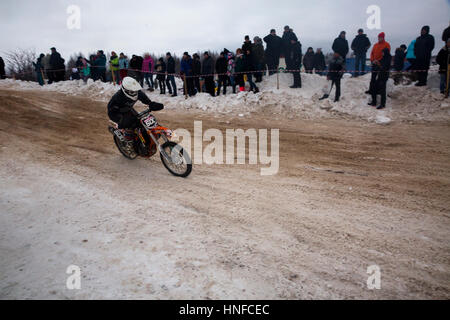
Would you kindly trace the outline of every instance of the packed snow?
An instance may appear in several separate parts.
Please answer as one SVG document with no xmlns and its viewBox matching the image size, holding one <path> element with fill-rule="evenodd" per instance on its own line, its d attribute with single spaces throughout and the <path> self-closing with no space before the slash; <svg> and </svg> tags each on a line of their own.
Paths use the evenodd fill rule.
<svg viewBox="0 0 450 320">
<path fill-rule="evenodd" d="M 342 94 L 340 102 L 334 103 L 334 88 L 328 100 L 319 101 L 320 97 L 330 89 L 330 82 L 324 77 L 313 74 L 302 74 L 302 89 L 290 89 L 292 74 L 279 74 L 279 89 L 277 89 L 277 75 L 265 77 L 263 82 L 259 84 L 260 93 L 244 92 L 232 94 L 230 86 L 226 96 L 212 97 L 205 93 L 201 93 L 187 99 L 179 92 L 178 97 L 173 98 L 168 95 L 160 95 L 158 89 L 153 92 L 145 91 L 151 99 L 165 104 L 167 109 L 199 109 L 206 112 L 229 113 L 247 117 L 251 112 L 261 112 L 285 115 L 289 117 L 299 116 L 307 119 L 342 116 L 362 119 L 367 121 L 385 125 L 395 121 L 415 121 L 419 120 L 433 121 L 450 119 L 450 108 L 439 92 L 439 75 L 433 69 L 429 76 L 429 87 L 416 88 L 413 84 L 407 85 L 394 86 L 392 78 L 388 82 L 388 92 L 387 109 L 380 111 L 368 106 L 370 97 L 364 93 L 369 88 L 370 74 L 357 78 L 351 78 L 351 74 L 344 74 L 342 81 Z M 43 90 L 90 98 L 107 102 L 110 98 L 119 88 L 111 83 L 93 82 L 90 78 L 86 84 L 81 80 L 55 83 L 41 87 L 36 83 L 7 79 L 0 82 L 0 88 L 16 90 Z M 182 81 L 177 78 L 177 85 L 179 89 L 183 87 Z"/>
</svg>

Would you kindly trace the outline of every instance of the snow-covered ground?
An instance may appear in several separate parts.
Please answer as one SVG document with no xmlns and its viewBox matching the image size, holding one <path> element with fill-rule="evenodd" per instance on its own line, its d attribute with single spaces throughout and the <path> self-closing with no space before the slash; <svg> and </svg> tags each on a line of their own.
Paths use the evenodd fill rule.
<svg viewBox="0 0 450 320">
<path fill-rule="evenodd" d="M 157 115 L 170 128 L 185 128 L 191 132 L 194 121 L 202 120 L 203 130 L 237 128 L 280 128 L 280 173 L 275 176 L 260 176 L 260 166 L 194 165 L 193 173 L 187 180 L 171 177 L 158 158 L 129 161 L 118 152 L 107 129 L 106 102 L 83 98 L 92 90 L 98 100 L 106 99 L 115 91 L 100 83 L 85 86 L 70 82 L 29 90 L 21 89 L 22 82 L 2 82 L 16 89 L 0 90 L 0 281 L 0 299 L 347 299 L 448 299 L 450 295 L 449 266 L 450 141 L 449 121 L 407 123 L 396 120 L 388 126 L 380 126 L 347 114 L 306 107 L 313 100 L 300 95 L 313 90 L 307 82 L 315 76 L 306 76 L 305 89 L 271 93 L 264 82 L 261 95 L 241 94 L 257 101 L 259 95 L 281 99 L 297 93 L 299 115 L 291 119 L 268 107 L 256 103 L 242 106 L 255 111 L 248 116 L 232 105 L 230 114 L 211 112 L 217 103 L 238 98 L 234 96 L 213 99 L 203 95 L 189 100 L 165 98 L 169 109 Z M 386 114 L 407 118 L 415 107 L 405 91 L 424 92 L 419 104 L 422 109 L 433 94 L 426 89 L 403 88 Z M 382 290 L 367 290 L 367 267 L 378 265 L 382 273 Z M 68 265 L 80 266 L 82 279 L 80 291 L 66 288 Z M 176 103 L 198 103 L 212 101 L 208 112 L 182 108 Z M 54 92 L 66 85 L 75 96 Z M 308 115 L 333 119 L 302 120 Z M 400 100 L 407 112 L 396 111 Z M 347 81 L 361 81 L 361 89 L 367 79 Z M 160 94 L 151 93 L 155 101 Z M 430 100 L 434 109 L 438 102 Z"/>
<path fill-rule="evenodd" d="M 450 102 L 444 101 L 439 92 L 439 76 L 435 70 L 431 70 L 429 77 L 429 88 L 418 88 L 411 85 L 394 86 L 392 78 L 388 83 L 388 94 L 387 109 L 379 111 L 366 105 L 370 98 L 364 93 L 369 88 L 370 74 L 357 78 L 351 78 L 350 74 L 345 74 L 342 83 L 342 94 L 341 101 L 333 104 L 334 94 L 334 89 L 329 100 L 319 101 L 320 97 L 328 90 L 330 83 L 326 78 L 311 74 L 302 74 L 302 81 L 303 87 L 299 89 L 290 89 L 292 74 L 279 74 L 280 89 L 277 89 L 277 76 L 265 77 L 263 82 L 259 85 L 261 92 L 257 94 L 249 92 L 241 92 L 236 95 L 230 94 L 231 88 L 228 88 L 229 95 L 216 97 L 203 93 L 187 99 L 181 94 L 176 98 L 160 95 L 158 90 L 152 93 L 147 91 L 152 100 L 160 101 L 169 109 L 197 109 L 219 113 L 236 113 L 246 115 L 253 112 L 260 112 L 298 116 L 309 119 L 318 117 L 322 118 L 333 117 L 337 115 L 348 116 L 382 124 L 387 124 L 393 121 L 444 120 L 450 118 Z M 16 90 L 44 90 L 91 98 L 96 100 L 107 101 L 119 88 L 110 83 L 94 82 L 90 79 L 86 85 L 82 80 L 61 82 L 41 87 L 36 83 L 11 80 L 0 81 L 0 88 L 6 88 Z M 177 79 L 178 88 L 183 88 L 181 80 Z"/>
</svg>

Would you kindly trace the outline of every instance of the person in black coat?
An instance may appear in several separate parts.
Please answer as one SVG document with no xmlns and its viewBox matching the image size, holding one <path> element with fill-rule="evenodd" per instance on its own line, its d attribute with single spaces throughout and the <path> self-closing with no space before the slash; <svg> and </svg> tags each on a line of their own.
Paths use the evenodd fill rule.
<svg viewBox="0 0 450 320">
<path fill-rule="evenodd" d="M 246 37 L 245 35 L 245 40 L 242 46 L 242 50 L 244 55 L 246 59 L 247 67 L 247 71 L 253 71 L 255 70 L 254 66 L 253 49 L 253 44 L 250 39 L 248 35 Z"/>
<path fill-rule="evenodd" d="M 252 56 L 253 49 L 253 45 L 251 41 L 249 35 L 245 36 L 245 40 L 242 46 L 242 49 L 245 56 L 249 58 Z"/>
<path fill-rule="evenodd" d="M 243 60 L 244 58 L 245 71 L 248 71 L 247 75 L 246 73 L 247 79 L 248 83 L 249 81 L 250 86 L 250 90 L 254 92 L 255 93 L 259 92 L 259 89 L 253 81 L 253 73 L 256 69 L 253 49 L 254 49 L 252 42 L 250 40 L 248 34 L 245 38 L 245 41 L 242 47 L 242 49 L 244 56 Z"/>
<path fill-rule="evenodd" d="M 316 73 L 322 76 L 323 75 L 324 75 L 326 67 L 325 57 L 323 53 L 322 54 L 322 49 L 318 48 L 316 51 L 316 53 L 314 55 L 314 68 Z"/>
<path fill-rule="evenodd" d="M 193 53 L 192 71 L 192 75 L 196 77 L 193 78 L 194 86 L 194 87 L 199 94 L 201 92 L 200 77 L 202 73 L 202 69 L 200 57 L 196 52 L 194 55 Z"/>
<path fill-rule="evenodd" d="M 167 66 L 167 75 L 166 82 L 167 88 L 172 97 L 176 97 L 177 95 L 177 88 L 174 75 L 176 71 L 175 68 L 175 61 L 170 52 L 166 52 Z"/>
<path fill-rule="evenodd" d="M 166 74 L 167 70 L 166 65 L 163 58 L 159 58 L 157 64 L 155 65 L 155 69 L 157 73 L 157 75 L 156 79 L 159 83 L 160 89 L 160 94 L 165 94 L 166 86 L 165 87 Z"/>
<path fill-rule="evenodd" d="M 51 52 L 50 60 L 49 62 L 52 76 L 50 80 L 49 78 L 49 83 L 63 81 L 65 77 L 65 61 L 57 51 L 55 47 L 51 48 Z"/>
<path fill-rule="evenodd" d="M 344 60 L 340 55 L 339 53 L 334 53 L 332 60 L 330 62 L 329 67 L 329 71 L 327 77 L 327 79 L 332 81 L 331 86 L 330 93 L 334 85 L 336 86 L 335 93 L 335 98 L 334 102 L 338 102 L 340 100 L 341 90 L 341 80 L 343 76 L 344 64 Z M 328 98 L 330 94 L 325 94 L 320 100 L 323 100 Z"/>
<path fill-rule="evenodd" d="M 430 26 L 424 26 L 421 31 L 421 36 L 417 38 L 415 45 L 414 50 L 416 57 L 416 68 L 419 70 L 418 75 L 419 81 L 415 86 L 427 86 L 428 71 L 430 66 L 431 60 L 432 52 L 435 46 L 435 40 L 433 36 L 429 34 L 430 32 Z"/>
<path fill-rule="evenodd" d="M 314 66 L 314 55 L 315 57 L 314 51 L 312 47 L 309 47 L 306 53 L 303 58 L 303 64 L 305 68 L 305 72 L 311 74 L 312 74 Z"/>
<path fill-rule="evenodd" d="M 442 94 L 446 93 L 447 85 L 447 77 L 448 67 L 450 59 L 450 37 L 447 41 L 446 46 L 445 46 L 440 50 L 436 59 L 437 64 L 441 67 L 439 69 L 440 79 L 441 77 L 440 86 L 440 90 Z"/>
<path fill-rule="evenodd" d="M 404 44 L 402 45 L 396 49 L 394 59 L 394 65 L 393 67 L 396 72 L 393 76 L 394 82 L 397 86 L 400 83 L 403 76 L 401 72 L 403 71 L 406 57 L 406 52 L 407 48 Z"/>
<path fill-rule="evenodd" d="M 258 83 L 262 82 L 263 73 L 264 67 L 264 62 L 265 58 L 264 47 L 262 41 L 262 39 L 256 36 L 255 38 L 254 36 L 254 42 L 252 48 L 252 54 L 253 64 L 255 68 L 256 74 L 255 72 L 256 81 L 254 82 Z"/>
<path fill-rule="evenodd" d="M 283 49 L 282 53 L 284 54 L 285 58 L 288 58 L 290 52 L 292 48 L 292 41 L 298 41 L 298 39 L 296 35 L 293 31 L 289 26 L 285 26 L 284 28 L 284 32 L 282 38 L 283 45 Z M 286 60 L 286 64 L 288 63 Z"/>
<path fill-rule="evenodd" d="M 276 35 L 275 29 L 271 29 L 270 34 L 263 39 L 267 45 L 265 53 L 265 58 L 267 66 L 269 71 L 269 75 L 272 75 L 276 73 L 278 69 L 280 57 L 282 50 L 283 42 L 282 38 Z"/>
<path fill-rule="evenodd" d="M 346 37 L 346 32 L 344 31 L 342 31 L 339 36 L 339 37 L 335 39 L 333 45 L 332 44 L 332 49 L 334 52 L 339 54 L 344 60 L 344 64 L 345 64 L 345 60 L 347 55 L 349 51 L 349 47 L 348 42 L 345 37 Z"/>
<path fill-rule="evenodd" d="M 227 70 L 228 66 L 228 61 L 226 57 L 224 52 L 222 52 L 216 62 L 215 69 L 216 67 L 216 72 L 218 75 L 218 88 L 217 93 L 218 97 L 220 94 L 221 88 L 223 85 L 223 94 L 226 95 L 226 91 L 228 80 Z"/>
<path fill-rule="evenodd" d="M 359 29 L 358 34 L 353 41 L 350 48 L 354 51 L 355 57 L 355 72 L 354 76 L 357 77 L 362 74 L 365 74 L 366 63 L 367 57 L 367 50 L 371 47 L 371 43 L 366 34 L 364 34 L 364 29 Z M 361 74 L 359 71 L 361 66 Z"/>
<path fill-rule="evenodd" d="M 141 86 L 143 85 L 143 81 L 142 72 L 141 73 L 143 62 L 143 58 L 139 56 L 135 55 L 132 55 L 132 58 L 129 63 L 129 69 L 128 76 L 129 76 L 133 78 L 141 84 Z"/>
<path fill-rule="evenodd" d="M 119 129 L 132 129 L 140 127 L 139 121 L 137 117 L 138 112 L 134 109 L 134 105 L 139 101 L 145 105 L 148 105 L 151 111 L 159 111 L 164 109 L 164 107 L 161 103 L 152 102 L 144 92 L 140 90 L 136 93 L 136 97 L 133 99 L 123 91 L 125 91 L 122 83 L 122 88 L 113 96 L 109 102 L 107 107 L 108 117 L 113 121 L 118 124 Z"/>
<path fill-rule="evenodd" d="M 205 52 L 204 55 L 204 59 L 202 65 L 202 75 L 205 80 L 205 84 L 206 92 L 210 94 L 210 95 L 214 97 L 215 95 L 214 73 L 214 66 L 212 57 L 209 54 L 209 52 Z"/>
<path fill-rule="evenodd" d="M 301 76 L 300 71 L 302 63 L 302 47 L 299 41 L 293 40 L 291 40 L 291 42 L 290 51 L 288 52 L 287 61 L 289 61 L 289 65 L 287 65 L 287 68 L 292 71 L 293 76 L 294 80 L 294 84 L 289 88 L 300 88 L 302 87 Z"/>
<path fill-rule="evenodd" d="M 386 108 L 386 90 L 387 82 L 389 78 L 389 73 L 391 65 L 392 59 L 389 48 L 385 48 L 383 51 L 383 58 L 379 61 L 373 62 L 378 65 L 379 72 L 377 74 L 375 89 L 371 92 L 372 98 L 372 102 L 368 103 L 371 106 L 377 107 L 377 94 L 381 94 L 381 104 L 377 108 L 378 110 Z"/>
<path fill-rule="evenodd" d="M 0 57 L 0 79 L 5 79 L 5 65 L 4 61 L 2 57 Z"/>
</svg>

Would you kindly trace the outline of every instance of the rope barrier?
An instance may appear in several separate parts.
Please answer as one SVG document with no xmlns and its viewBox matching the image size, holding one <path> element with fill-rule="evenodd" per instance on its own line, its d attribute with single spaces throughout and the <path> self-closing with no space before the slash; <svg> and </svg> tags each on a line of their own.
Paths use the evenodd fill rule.
<svg viewBox="0 0 450 320">
<path fill-rule="evenodd" d="M 276 69 L 253 70 L 251 71 L 218 73 L 195 75 L 186 75 L 182 73 L 164 73 L 152 71 L 144 71 L 136 69 L 131 69 L 118 69 L 120 70 L 124 70 L 141 73 L 142 74 L 163 75 L 170 76 L 175 76 L 180 78 L 184 77 L 191 78 L 195 78 L 215 76 L 221 76 L 226 75 L 228 76 L 244 74 L 256 74 L 268 72 L 278 73 L 280 71 Z M 437 70 L 419 70 L 399 71 L 391 70 L 387 71 L 379 70 L 372 70 L 370 71 L 364 71 L 364 73 L 377 73 L 383 72 L 393 74 L 405 74 L 427 72 L 440 72 Z M 324 70 L 315 70 L 304 70 L 306 72 L 325 73 L 363 73 L 363 71 L 359 70 L 342 70 L 338 71 Z M 301 69 L 287 69 L 280 73 L 295 73 L 302 72 Z M 70 69 L 47 69 L 42 72 L 53 72 L 70 71 Z M 13 75 L 17 76 L 31 74 L 38 72 L 36 71 L 27 71 L 29 72 L 13 73 Z M 106 67 L 94 66 L 89 67 L 92 68 L 101 68 L 106 70 Z M 83 67 L 81 71 L 84 69 Z"/>
</svg>

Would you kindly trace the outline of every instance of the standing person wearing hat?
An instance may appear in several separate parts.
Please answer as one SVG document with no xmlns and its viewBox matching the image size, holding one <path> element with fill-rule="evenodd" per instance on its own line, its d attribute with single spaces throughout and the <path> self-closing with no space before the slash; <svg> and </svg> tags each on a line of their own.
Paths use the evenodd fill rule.
<svg viewBox="0 0 450 320">
<path fill-rule="evenodd" d="M 192 72 L 192 73 L 194 77 L 193 79 L 194 83 L 194 88 L 196 89 L 197 93 L 200 93 L 202 91 L 201 88 L 200 82 L 201 70 L 201 61 L 200 57 L 196 52 L 194 55 L 193 53 Z"/>
<path fill-rule="evenodd" d="M 51 48 L 51 54 L 49 63 L 50 65 L 51 70 L 50 74 L 51 76 L 49 80 L 49 85 L 53 82 L 63 81 L 65 76 L 65 61 L 57 51 L 55 47 Z"/>
<path fill-rule="evenodd" d="M 205 52 L 204 55 L 204 59 L 202 65 L 202 75 L 205 81 L 206 92 L 210 94 L 210 95 L 214 97 L 215 95 L 214 72 L 214 67 L 213 60 L 209 54 L 209 52 Z"/>
<path fill-rule="evenodd" d="M 289 64 L 293 62 L 288 61 L 289 57 L 288 57 L 292 47 L 292 43 L 294 43 L 299 40 L 298 39 L 296 35 L 293 31 L 289 26 L 285 26 L 284 28 L 284 32 L 282 38 L 283 45 L 282 52 L 282 53 L 286 59 L 286 64 Z"/>
<path fill-rule="evenodd" d="M 145 53 L 144 55 L 144 59 L 142 65 L 142 69 L 141 69 L 144 81 L 147 85 L 148 86 L 148 90 L 152 92 L 158 87 L 157 84 L 158 80 L 153 81 L 153 75 L 155 68 L 155 63 L 153 59 L 149 53 Z"/>
<path fill-rule="evenodd" d="M 277 69 L 278 69 L 280 57 L 283 45 L 283 41 L 276 33 L 276 29 L 271 29 L 270 34 L 263 38 L 267 45 L 265 53 L 265 61 L 269 70 L 269 75 L 275 74 Z"/>
<path fill-rule="evenodd" d="M 128 73 L 129 63 L 128 59 L 123 52 L 121 52 L 119 58 L 119 67 L 120 83 L 122 82 L 125 77 L 127 77 Z"/>
<path fill-rule="evenodd" d="M 355 72 L 354 77 L 365 74 L 366 61 L 367 57 L 367 50 L 371 47 L 371 43 L 366 34 L 364 34 L 364 29 L 359 29 L 358 34 L 353 41 L 350 48 L 354 51 L 355 57 Z M 360 72 L 361 69 L 361 74 Z"/>
<path fill-rule="evenodd" d="M 315 55 L 314 53 L 314 67 L 315 73 L 320 75 L 321 76 L 325 74 L 326 66 L 325 57 L 323 53 L 321 48 L 318 48 L 316 51 Z"/>
<path fill-rule="evenodd" d="M 98 50 L 97 53 L 96 57 L 94 61 L 91 61 L 92 66 L 96 71 L 95 73 L 96 75 L 95 79 L 93 76 L 93 81 L 101 80 L 102 82 L 106 82 L 106 66 L 107 60 L 103 50 Z"/>
<path fill-rule="evenodd" d="M 34 66 L 38 82 L 40 86 L 43 86 L 44 84 L 44 80 L 42 75 L 43 73 L 43 59 L 45 56 L 42 52 L 36 62 L 37 63 L 33 62 L 33 66 Z"/>
<path fill-rule="evenodd" d="M 176 97 L 177 95 L 177 88 L 174 75 L 175 73 L 175 61 L 170 52 L 166 52 L 167 66 L 167 75 L 166 82 L 167 88 L 172 97 Z"/>
<path fill-rule="evenodd" d="M 414 50 L 416 57 L 416 65 L 418 72 L 418 78 L 419 80 L 416 86 L 427 86 L 428 71 L 431 63 L 432 52 L 435 46 L 435 40 L 433 36 L 429 34 L 430 32 L 430 26 L 424 26 L 421 30 L 421 36 L 417 38 L 415 45 Z"/>
<path fill-rule="evenodd" d="M 116 52 L 112 51 L 111 54 L 110 60 L 109 61 L 111 73 L 114 73 L 114 79 L 117 84 L 120 84 L 120 79 L 119 68 L 120 70 L 119 61 L 119 56 L 117 56 Z"/>
<path fill-rule="evenodd" d="M 262 39 L 257 36 L 255 38 L 254 36 L 254 41 L 252 49 L 252 54 L 253 64 L 255 68 L 256 74 L 255 72 L 256 81 L 254 82 L 258 83 L 262 82 L 263 73 L 264 67 L 264 47 L 262 43 Z"/>
<path fill-rule="evenodd" d="M 219 96 L 221 92 L 221 88 L 223 87 L 223 94 L 226 95 L 226 90 L 228 82 L 228 73 L 227 75 L 228 67 L 228 60 L 226 56 L 225 57 L 225 52 L 221 52 L 219 57 L 216 61 L 216 66 L 215 64 L 216 72 L 218 75 L 218 85 L 217 96 Z"/>
<path fill-rule="evenodd" d="M 383 50 L 387 48 L 388 48 L 390 53 L 391 48 L 390 44 L 386 41 L 385 40 L 385 33 L 383 32 L 378 35 L 378 41 L 373 47 L 371 54 L 372 71 L 372 75 L 370 85 L 370 87 L 368 91 L 365 92 L 368 94 L 372 94 L 374 91 L 376 94 L 376 88 L 377 74 L 380 70 L 379 63 L 383 57 Z"/>
<path fill-rule="evenodd" d="M 312 74 L 314 67 L 314 58 L 315 54 L 314 53 L 314 49 L 311 47 L 309 47 L 303 58 L 303 64 L 305 68 L 305 72 L 311 74 Z"/>
<path fill-rule="evenodd" d="M 389 78 L 389 71 L 391 66 L 392 58 L 390 53 L 390 49 L 386 47 L 382 51 L 381 55 L 382 55 L 381 59 L 374 62 L 374 64 L 378 66 L 376 75 L 375 80 L 374 91 L 373 89 L 371 93 L 372 97 L 372 101 L 368 105 L 375 107 L 379 110 L 386 108 L 386 92 L 387 82 Z M 379 93 L 381 96 L 381 104 L 377 107 L 377 96 Z"/>
<path fill-rule="evenodd" d="M 394 84 L 396 85 L 400 84 L 403 78 L 403 76 L 402 72 L 404 68 L 406 57 L 406 52 L 407 48 L 405 44 L 402 44 L 400 47 L 395 50 L 394 63 L 393 68 L 396 73 L 393 74 Z"/>
<path fill-rule="evenodd" d="M 300 88 L 302 87 L 301 76 L 300 72 L 302 64 L 302 47 L 300 42 L 295 40 L 291 40 L 291 49 L 288 55 L 289 60 L 288 58 L 287 60 L 291 63 L 286 68 L 290 69 L 293 75 L 294 83 L 290 88 L 294 89 L 296 88 Z"/>
<path fill-rule="evenodd" d="M 342 31 L 339 36 L 339 37 L 335 39 L 331 49 L 335 52 L 333 53 L 338 53 L 344 60 L 344 65 L 345 67 L 345 63 L 346 57 L 349 51 L 349 47 L 348 42 L 346 39 L 346 32 Z"/>
<path fill-rule="evenodd" d="M 194 83 L 192 75 L 193 61 L 191 57 L 188 52 L 184 52 L 181 62 L 180 66 L 180 70 L 181 74 L 185 77 L 186 84 L 186 88 L 183 89 L 187 89 L 187 93 L 190 97 L 195 95 Z M 186 92 L 183 93 L 186 94 Z"/>
</svg>

